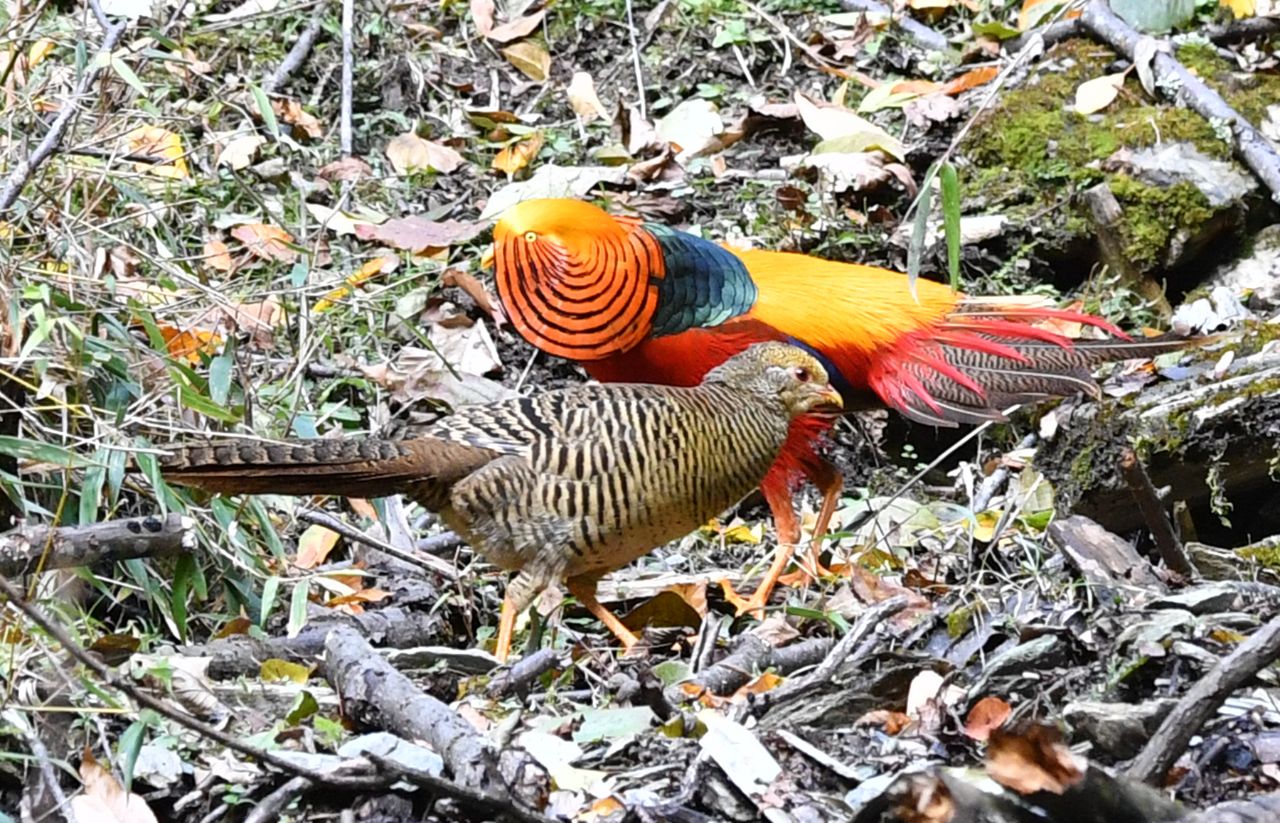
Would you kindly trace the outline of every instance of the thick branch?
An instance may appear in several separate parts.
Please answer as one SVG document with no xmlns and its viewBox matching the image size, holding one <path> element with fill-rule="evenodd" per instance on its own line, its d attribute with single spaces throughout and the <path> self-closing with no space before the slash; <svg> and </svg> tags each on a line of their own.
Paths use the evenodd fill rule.
<svg viewBox="0 0 1280 823">
<path fill-rule="evenodd" d="M 108 521 L 81 526 L 59 527 L 38 526 L 22 528 L 0 535 L 0 575 L 15 576 L 44 570 L 93 565 L 102 562 L 157 556 L 190 551 L 195 545 L 195 536 L 192 519 L 178 514 L 171 514 L 164 518 L 148 517 Z"/>
<path fill-rule="evenodd" d="M 892 9 L 877 0 L 841 0 L 840 6 L 849 11 L 857 11 L 884 14 L 891 17 L 894 23 L 916 43 L 926 49 L 934 51 L 946 52 L 952 50 L 945 36 L 904 14 L 894 14 Z"/>
</svg>

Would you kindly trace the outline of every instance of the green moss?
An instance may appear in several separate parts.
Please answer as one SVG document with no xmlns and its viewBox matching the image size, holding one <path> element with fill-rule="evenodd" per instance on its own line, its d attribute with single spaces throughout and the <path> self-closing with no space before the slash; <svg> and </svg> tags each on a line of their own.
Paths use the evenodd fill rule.
<svg viewBox="0 0 1280 823">
<path fill-rule="evenodd" d="M 1095 446 L 1091 443 L 1072 460 L 1070 467 L 1070 480 L 1079 488 L 1084 489 L 1092 486 L 1093 465 L 1092 460 Z"/>
<path fill-rule="evenodd" d="M 1126 215 L 1123 223 L 1125 250 L 1128 259 L 1144 270 L 1149 270 L 1161 267 L 1173 240 L 1179 232 L 1195 233 L 1196 229 L 1213 218 L 1214 212 L 1207 198 L 1194 184 L 1185 181 L 1166 187 L 1145 184 L 1125 175 L 1116 175 L 1110 181 L 1110 187 Z"/>
<path fill-rule="evenodd" d="M 1252 561 L 1265 568 L 1275 571 L 1280 572 L 1280 542 L 1274 543 L 1264 543 L 1242 548 L 1236 552 L 1240 557 Z"/>
<path fill-rule="evenodd" d="M 1280 99 L 1280 76 L 1272 72 L 1241 72 L 1238 67 L 1219 56 L 1215 48 L 1210 43 L 1186 43 L 1176 51 L 1179 61 L 1221 95 L 1235 111 L 1247 120 L 1255 124 L 1265 119 L 1267 107 Z"/>
<path fill-rule="evenodd" d="M 948 613 L 945 619 L 947 628 L 948 637 L 954 640 L 960 638 L 969 631 L 973 624 L 973 617 L 978 608 L 976 603 L 956 609 Z"/>
</svg>

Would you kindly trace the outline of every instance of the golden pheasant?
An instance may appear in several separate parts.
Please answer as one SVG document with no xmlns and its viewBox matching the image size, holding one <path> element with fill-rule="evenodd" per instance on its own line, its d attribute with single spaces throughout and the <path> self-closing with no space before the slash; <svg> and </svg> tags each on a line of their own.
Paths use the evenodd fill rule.
<svg viewBox="0 0 1280 823">
<path fill-rule="evenodd" d="M 1181 339 L 1131 341 L 1100 317 L 991 298 L 969 298 L 933 281 L 918 281 L 914 297 L 904 275 L 886 269 L 828 261 L 800 254 L 732 249 L 663 226 L 611 215 L 590 204 L 573 200 L 528 200 L 508 209 L 495 224 L 493 252 L 497 290 L 507 316 L 524 338 L 539 349 L 580 362 L 596 380 L 694 385 L 711 369 L 746 347 L 764 340 L 786 341 L 810 351 L 824 364 L 850 409 L 881 403 L 917 421 L 938 426 L 1003 419 L 1002 409 L 1030 399 L 1097 391 L 1090 371 L 1107 360 L 1150 356 L 1190 345 Z M 842 488 L 841 473 L 814 451 L 833 418 L 815 416 L 797 421 L 779 458 L 761 485 L 778 528 L 780 547 L 771 568 L 749 601 L 725 589 L 742 611 L 757 611 L 765 604 L 801 535 L 791 496 L 801 476 L 814 482 L 824 496 L 809 554 L 812 567 L 820 568 L 817 554 Z M 1050 319 L 1094 326 L 1119 339 L 1075 341 L 1035 324 Z"/>
<path fill-rule="evenodd" d="M 465 410 L 437 422 L 426 436 L 408 440 L 310 440 L 274 444 L 246 441 L 182 446 L 160 463 L 166 480 L 222 493 L 333 494 L 367 498 L 403 492 L 434 512 L 490 562 L 516 574 L 505 593 L 495 654 L 504 661 L 510 651 L 515 619 L 544 587 L 560 581 L 629 648 L 637 638 L 594 598 L 597 579 L 660 545 L 693 531 L 755 489 L 781 451 L 794 420 L 839 410 L 841 399 L 814 357 L 789 345 L 767 343 L 749 348 L 708 372 L 700 384 L 692 388 L 642 385 L 587 385 Z"/>
</svg>

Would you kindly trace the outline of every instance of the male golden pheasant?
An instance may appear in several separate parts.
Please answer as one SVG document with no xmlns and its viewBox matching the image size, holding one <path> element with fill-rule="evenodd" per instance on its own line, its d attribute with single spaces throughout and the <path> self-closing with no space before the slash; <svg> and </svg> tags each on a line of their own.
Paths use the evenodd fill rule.
<svg viewBox="0 0 1280 823">
<path fill-rule="evenodd" d="M 525 200 L 507 210 L 495 224 L 493 254 L 498 295 L 512 324 L 534 347 L 579 362 L 598 380 L 693 385 L 711 368 L 750 345 L 765 340 L 785 341 L 809 350 L 825 365 L 849 409 L 880 402 L 914 420 L 938 426 L 1003 419 L 1002 408 L 1036 398 L 1097 391 L 1090 371 L 1106 360 L 1149 356 L 1189 345 L 1180 340 L 1131 341 L 1101 317 L 960 294 L 932 281 L 918 281 L 914 297 L 903 274 L 880 268 L 828 261 L 800 254 L 728 248 L 664 226 L 611 215 L 593 205 L 575 200 Z M 801 532 L 791 500 L 794 484 L 805 476 L 824 494 L 809 558 L 817 569 L 819 548 L 843 486 L 841 474 L 814 451 L 833 418 L 816 416 L 799 421 L 761 488 L 776 519 L 780 546 L 772 567 L 749 601 L 725 589 L 741 611 L 759 611 L 785 568 Z M 1119 339 L 1075 341 L 1034 324 L 1048 320 L 1070 321 L 1099 328 Z"/>
<path fill-rule="evenodd" d="M 247 440 L 183 446 L 160 462 L 168 481 L 222 493 L 332 494 L 363 498 L 405 493 L 433 511 L 489 561 L 516 574 L 505 593 L 495 654 L 504 661 L 510 650 L 515 619 L 542 589 L 559 580 L 628 647 L 637 639 L 594 597 L 597 579 L 660 545 L 693 531 L 755 489 L 780 452 L 795 419 L 839 411 L 841 400 L 820 363 L 806 352 L 777 342 L 752 346 L 710 371 L 696 388 L 638 385 L 581 386 L 487 406 L 469 407 L 435 424 L 425 436 L 409 440 L 317 440 L 267 444 Z"/>
</svg>

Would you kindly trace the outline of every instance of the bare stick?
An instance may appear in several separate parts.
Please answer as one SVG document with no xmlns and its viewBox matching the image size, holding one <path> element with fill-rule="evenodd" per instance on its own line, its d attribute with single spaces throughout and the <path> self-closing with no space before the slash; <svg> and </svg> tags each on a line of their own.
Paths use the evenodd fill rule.
<svg viewBox="0 0 1280 823">
<path fill-rule="evenodd" d="M 893 14 L 893 10 L 877 0 L 840 0 L 841 7 L 849 11 L 859 11 L 884 14 L 891 17 L 896 25 L 914 41 L 919 45 L 929 50 L 946 52 L 952 50 L 947 39 L 940 33 L 904 14 L 900 15 Z"/>
<path fill-rule="evenodd" d="M 340 122 L 340 152 L 343 157 L 351 156 L 353 148 L 352 119 L 353 93 L 354 82 L 353 78 L 354 48 L 353 43 L 354 11 L 354 0 L 342 0 L 342 60 Z"/>
<path fill-rule="evenodd" d="M 632 57 L 639 102 L 639 107 L 641 118 L 647 120 L 647 107 L 642 64 L 634 17 L 632 0 L 626 0 L 625 8 L 627 16 L 627 21 L 632 53 Z"/>
<path fill-rule="evenodd" d="M 1102 258 L 1110 270 L 1120 277 L 1121 281 L 1139 293 L 1161 317 L 1166 319 L 1172 316 L 1173 310 L 1161 284 L 1141 271 L 1131 260 L 1127 252 L 1121 229 L 1123 225 L 1124 216 L 1120 204 L 1105 181 L 1092 187 L 1085 192 L 1084 199 L 1089 207 Z"/>
<path fill-rule="evenodd" d="M 450 580 L 456 580 L 460 577 L 457 569 L 451 564 L 431 554 L 417 556 L 401 550 L 356 528 L 325 512 L 315 511 L 305 511 L 298 514 L 299 521 L 321 526 L 337 533 L 348 539 L 368 545 L 397 559 L 428 571 L 439 574 Z M 449 532 L 457 542 L 461 543 L 457 536 Z"/>
<path fill-rule="evenodd" d="M 17 163 L 8 177 L 0 194 L 0 212 L 6 211 L 13 206 L 32 174 L 59 146 L 73 117 L 78 113 L 80 100 L 96 82 L 103 69 L 110 63 L 110 56 L 128 26 L 127 21 L 111 26 L 97 0 L 90 0 L 94 13 L 105 30 L 105 35 L 95 58 L 89 61 L 88 66 L 44 138 L 28 158 Z"/>
<path fill-rule="evenodd" d="M 1231 693 L 1245 684 L 1261 670 L 1280 657 L 1280 616 L 1260 628 L 1191 688 L 1170 713 L 1144 749 L 1128 768 L 1127 776 L 1159 786 L 1191 739 Z"/>
<path fill-rule="evenodd" d="M 18 529 L 0 535 L 0 575 L 14 576 L 50 569 L 92 565 L 101 562 L 156 556 L 189 551 L 194 547 L 195 539 L 192 519 L 178 514 L 170 514 L 166 518 L 146 517 L 108 521 L 81 526 L 58 527 L 38 526 Z"/>
<path fill-rule="evenodd" d="M 320 785 L 357 790 L 370 790 L 386 786 L 388 779 L 381 776 L 355 778 L 324 774 L 298 764 L 276 754 L 251 745 L 200 720 L 137 688 L 133 683 L 118 676 L 102 662 L 86 652 L 71 636 L 37 606 L 27 601 L 22 593 L 5 578 L 0 576 L 0 594 L 63 647 L 73 658 L 93 672 L 102 682 L 127 696 L 137 704 L 144 706 L 202 736 L 220 743 L 228 748 L 294 775 L 307 778 Z"/>
<path fill-rule="evenodd" d="M 265 94 L 271 95 L 304 63 L 312 48 L 322 23 L 327 2 L 320 2 L 315 7 L 307 27 L 299 37 L 274 73 L 264 80 L 262 87 Z"/>
<path fill-rule="evenodd" d="M 1122 453 L 1119 465 L 1121 473 L 1129 487 L 1131 492 L 1154 539 L 1158 550 L 1167 568 L 1187 578 L 1199 576 L 1196 567 L 1191 563 L 1166 514 L 1155 488 L 1133 449 L 1127 447 Z"/>
<path fill-rule="evenodd" d="M 1171 54 L 1157 51 L 1152 62 L 1157 88 L 1198 113 L 1215 126 L 1215 131 L 1228 131 L 1235 152 L 1271 192 L 1273 200 L 1280 203 L 1280 155 L 1258 130 L 1233 109 L 1213 90 L 1179 63 Z M 1096 39 L 1109 45 L 1118 53 L 1133 61 L 1138 46 L 1145 38 L 1114 14 L 1104 0 L 1093 0 L 1084 10 L 1080 18 L 1081 26 Z"/>
</svg>

